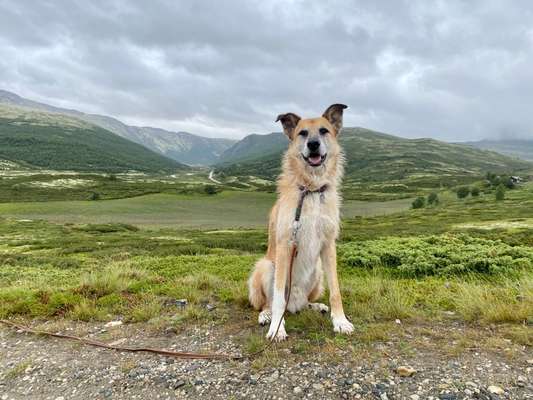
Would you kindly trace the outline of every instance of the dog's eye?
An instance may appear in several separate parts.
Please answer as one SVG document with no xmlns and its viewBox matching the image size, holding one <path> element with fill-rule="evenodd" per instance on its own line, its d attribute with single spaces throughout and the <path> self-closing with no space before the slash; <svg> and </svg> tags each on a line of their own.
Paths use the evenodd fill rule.
<svg viewBox="0 0 533 400">
<path fill-rule="evenodd" d="M 327 128 L 323 128 L 323 127 L 319 129 L 319 133 L 322 135 L 324 135 L 328 133 L 329 132 Z"/>
<path fill-rule="evenodd" d="M 308 131 L 306 130 L 301 130 L 299 133 L 299 135 L 303 137 L 307 137 L 308 135 Z"/>
</svg>

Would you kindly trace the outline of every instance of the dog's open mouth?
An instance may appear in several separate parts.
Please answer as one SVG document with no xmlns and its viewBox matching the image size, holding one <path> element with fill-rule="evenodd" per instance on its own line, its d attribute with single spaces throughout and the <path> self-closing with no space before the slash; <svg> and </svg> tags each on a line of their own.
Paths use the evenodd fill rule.
<svg viewBox="0 0 533 400">
<path fill-rule="evenodd" d="M 327 154 L 322 155 L 318 154 L 312 154 L 307 157 L 303 156 L 303 157 L 307 162 L 310 166 L 316 167 L 322 165 L 326 158 Z"/>
</svg>

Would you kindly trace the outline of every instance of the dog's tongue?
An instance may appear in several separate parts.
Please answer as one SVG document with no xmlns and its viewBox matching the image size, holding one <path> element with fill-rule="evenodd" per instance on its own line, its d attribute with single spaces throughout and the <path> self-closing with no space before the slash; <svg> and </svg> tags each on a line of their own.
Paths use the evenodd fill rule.
<svg viewBox="0 0 533 400">
<path fill-rule="evenodd" d="M 308 159 L 310 163 L 310 164 L 315 165 L 319 165 L 321 162 L 321 156 L 319 155 L 315 155 L 317 156 L 310 156 Z"/>
</svg>

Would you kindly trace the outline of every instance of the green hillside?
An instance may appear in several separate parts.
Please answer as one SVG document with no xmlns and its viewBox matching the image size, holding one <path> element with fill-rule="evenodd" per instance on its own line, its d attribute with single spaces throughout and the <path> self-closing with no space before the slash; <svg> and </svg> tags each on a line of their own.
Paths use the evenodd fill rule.
<svg viewBox="0 0 533 400">
<path fill-rule="evenodd" d="M 63 115 L 32 110 L 10 106 L 0 105 L 0 159 L 48 169 L 63 170 L 119 172 L 133 170 L 145 172 L 172 171 L 183 168 L 185 166 L 152 151 L 140 145 L 120 137 L 106 130 L 78 119 Z"/>
<path fill-rule="evenodd" d="M 218 163 L 231 163 L 233 162 L 251 160 L 258 157 L 281 151 L 288 146 L 288 140 L 285 135 L 278 133 L 271 133 L 264 135 L 252 134 L 247 136 L 223 152 L 219 159 Z"/>
<path fill-rule="evenodd" d="M 363 186 L 375 192 L 406 193 L 413 193 L 415 188 L 438 188 L 444 186 L 448 187 L 471 182 L 478 179 L 488 171 L 503 173 L 508 172 L 532 171 L 533 164 L 493 152 L 478 149 L 465 145 L 447 143 L 431 139 L 406 139 L 361 128 L 345 128 L 339 138 L 346 156 L 346 169 L 345 182 L 355 189 Z M 253 176 L 273 181 L 279 173 L 281 157 L 286 145 L 273 149 L 273 139 L 265 137 L 264 147 L 270 151 L 259 157 L 242 151 L 237 157 L 242 161 L 220 164 L 217 170 L 221 176 Z"/>
</svg>

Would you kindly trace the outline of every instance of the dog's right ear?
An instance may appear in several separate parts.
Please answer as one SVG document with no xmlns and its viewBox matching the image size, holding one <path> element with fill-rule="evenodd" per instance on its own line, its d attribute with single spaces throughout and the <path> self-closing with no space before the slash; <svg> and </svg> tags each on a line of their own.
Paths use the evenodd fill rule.
<svg viewBox="0 0 533 400">
<path fill-rule="evenodd" d="M 301 118 L 297 115 L 293 113 L 285 113 L 287 114 L 282 114 L 278 115 L 278 116 L 275 122 L 276 122 L 280 121 L 283 127 L 283 128 L 285 135 L 287 135 L 290 140 L 294 139 L 293 138 L 294 131 L 297 125 Z"/>
</svg>

